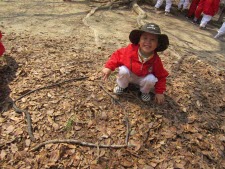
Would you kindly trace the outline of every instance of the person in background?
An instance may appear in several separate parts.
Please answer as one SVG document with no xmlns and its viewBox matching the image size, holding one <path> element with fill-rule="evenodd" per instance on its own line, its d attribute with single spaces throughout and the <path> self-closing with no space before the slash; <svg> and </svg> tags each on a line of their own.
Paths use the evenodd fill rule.
<svg viewBox="0 0 225 169">
<path fill-rule="evenodd" d="M 172 0 L 166 0 L 165 13 L 165 15 L 169 15 L 170 14 L 170 10 L 172 5 Z M 157 0 L 156 4 L 155 5 L 155 10 L 158 11 L 161 6 L 162 5 L 164 0 Z"/>
<path fill-rule="evenodd" d="M 225 32 L 225 22 L 223 22 L 223 23 L 219 30 L 218 29 L 218 33 L 216 34 L 214 38 L 217 39 L 218 39 L 224 42 Z"/>
<path fill-rule="evenodd" d="M 200 28 L 203 29 L 205 28 L 207 24 L 218 11 L 220 2 L 220 0 L 200 0 L 200 1 L 197 8 L 195 12 L 195 16 L 193 20 L 193 23 L 197 23 L 197 21 L 200 17 L 203 12 L 203 16 L 200 23 Z"/>
<path fill-rule="evenodd" d="M 189 0 L 180 0 L 180 2 L 178 4 L 178 11 L 179 11 L 185 14 L 186 15 L 187 14 L 190 2 Z"/>
<path fill-rule="evenodd" d="M 3 45 L 1 41 L 2 35 L 1 30 L 0 33 L 0 58 L 2 56 L 5 51 L 4 45 Z"/>
<path fill-rule="evenodd" d="M 147 102 L 151 99 L 149 92 L 153 87 L 155 90 L 155 101 L 160 104 L 164 102 L 164 93 L 166 89 L 166 77 L 168 76 L 168 72 L 164 68 L 161 60 L 157 52 L 161 52 L 167 49 L 169 44 L 169 40 L 167 35 L 161 33 L 160 27 L 156 24 L 152 23 L 147 23 L 139 29 L 132 30 L 130 33 L 129 38 L 131 42 L 127 47 L 121 48 L 114 52 L 108 60 L 102 70 L 103 75 L 103 79 L 106 80 L 115 69 L 119 68 L 117 80 L 117 85 L 114 89 L 114 93 L 119 95 L 123 93 L 130 83 L 138 85 L 140 87 L 141 97 L 142 101 Z"/>
<path fill-rule="evenodd" d="M 198 5 L 200 1 L 201 0 L 192 0 L 192 1 L 189 8 L 187 16 L 189 18 L 193 18 Z"/>
</svg>

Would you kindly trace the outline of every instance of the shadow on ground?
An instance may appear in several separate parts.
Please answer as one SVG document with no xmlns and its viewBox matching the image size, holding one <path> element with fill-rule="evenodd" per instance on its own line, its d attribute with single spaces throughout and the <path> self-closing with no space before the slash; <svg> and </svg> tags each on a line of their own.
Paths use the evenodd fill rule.
<svg viewBox="0 0 225 169">
<path fill-rule="evenodd" d="M 12 100 L 10 97 L 11 90 L 9 87 L 9 83 L 13 81 L 15 79 L 17 70 L 18 69 L 18 65 L 14 58 L 8 55 L 4 55 L 1 62 L 0 69 L 0 112 L 2 112 L 7 111 L 10 107 L 10 101 Z"/>
</svg>

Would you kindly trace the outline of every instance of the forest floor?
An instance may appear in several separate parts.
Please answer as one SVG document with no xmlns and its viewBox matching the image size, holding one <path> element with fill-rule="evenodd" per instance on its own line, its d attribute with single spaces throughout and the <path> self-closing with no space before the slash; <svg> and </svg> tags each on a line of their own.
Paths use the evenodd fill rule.
<svg viewBox="0 0 225 169">
<path fill-rule="evenodd" d="M 167 82 L 166 100 L 163 105 L 154 104 L 153 99 L 148 103 L 140 101 L 138 89 L 131 85 L 124 95 L 117 97 L 112 94 L 115 83 L 116 74 L 112 75 L 109 81 L 105 82 L 101 80 L 101 70 L 109 55 L 118 48 L 125 46 L 129 43 L 128 37 L 131 30 L 137 27 L 137 15 L 129 6 L 95 11 L 92 15 L 87 15 L 97 4 L 102 6 L 103 2 L 91 2 L 83 0 L 75 0 L 71 2 L 64 2 L 60 0 L 48 0 L 36 1 L 24 0 L 12 1 L 0 0 L 0 29 L 3 33 L 2 41 L 7 49 L 5 55 L 0 61 L 0 103 L 1 107 L 0 126 L 0 168 L 4 169 L 13 168 L 83 168 L 100 169 L 104 168 L 173 169 L 220 169 L 225 168 L 225 68 L 225 43 L 213 38 L 219 27 L 211 23 L 206 30 L 201 30 L 179 13 L 167 17 L 162 13 L 155 14 L 153 5 L 145 4 L 139 5 L 147 14 L 145 21 L 157 23 L 161 28 L 162 32 L 169 36 L 170 46 L 166 51 L 159 53 L 166 69 L 170 72 Z M 21 109 L 25 109 L 31 114 L 33 134 L 36 141 L 32 141 L 27 129 L 27 122 L 22 113 L 16 113 L 12 107 L 12 101 L 34 89 L 39 89 L 17 100 L 16 105 Z M 62 139 L 61 143 L 42 144 L 36 150 L 34 147 L 46 141 Z M 121 145 L 126 147 L 113 147 L 112 145 Z M 108 148 L 101 148 L 102 145 L 108 145 Z M 71 140 L 79 141 L 74 145 Z M 94 147 L 88 147 L 91 143 Z"/>
</svg>

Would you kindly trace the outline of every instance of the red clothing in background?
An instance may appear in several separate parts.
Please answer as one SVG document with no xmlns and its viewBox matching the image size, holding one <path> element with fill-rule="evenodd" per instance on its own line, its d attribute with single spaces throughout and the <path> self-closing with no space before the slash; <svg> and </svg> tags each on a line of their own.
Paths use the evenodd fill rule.
<svg viewBox="0 0 225 169">
<path fill-rule="evenodd" d="M 197 8 L 195 12 L 195 16 L 196 18 L 200 18 L 202 12 L 207 15 L 213 16 L 217 13 L 219 8 L 220 0 L 200 0 L 200 1 Z"/>
<path fill-rule="evenodd" d="M 195 12 L 200 1 L 201 0 L 193 0 L 190 6 L 187 16 L 190 17 L 194 16 Z"/>
<path fill-rule="evenodd" d="M 138 76 L 143 77 L 149 74 L 153 74 L 154 76 L 158 78 L 158 82 L 155 85 L 155 92 L 159 94 L 162 94 L 166 89 L 166 78 L 168 75 L 168 73 L 164 68 L 160 58 L 156 52 L 153 57 L 148 61 L 144 63 L 140 62 L 138 55 L 138 53 L 139 45 L 138 45 L 131 44 L 126 47 L 120 49 L 113 53 L 107 62 L 106 61 L 105 67 L 110 69 L 113 71 L 118 67 L 125 65 L 131 72 Z"/>
<path fill-rule="evenodd" d="M 2 56 L 5 51 L 5 49 L 2 43 L 1 42 L 2 35 L 0 31 L 0 58 Z"/>
</svg>

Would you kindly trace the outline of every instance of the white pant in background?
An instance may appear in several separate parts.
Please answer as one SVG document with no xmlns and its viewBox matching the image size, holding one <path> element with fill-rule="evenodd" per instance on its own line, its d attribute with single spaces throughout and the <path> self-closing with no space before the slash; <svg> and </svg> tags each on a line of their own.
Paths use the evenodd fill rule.
<svg viewBox="0 0 225 169">
<path fill-rule="evenodd" d="M 180 2 L 178 4 L 178 9 L 188 9 L 190 1 L 188 0 L 180 0 Z M 183 7 L 182 8 L 182 6 L 183 6 Z"/>
<path fill-rule="evenodd" d="M 203 17 L 200 24 L 200 27 L 205 27 L 207 24 L 212 18 L 212 16 L 204 14 L 203 13 Z"/>
<path fill-rule="evenodd" d="M 219 28 L 217 35 L 213 38 L 218 38 L 224 35 L 225 35 L 225 22 L 223 22 L 223 23 L 220 29 Z"/>
<path fill-rule="evenodd" d="M 139 77 L 131 72 L 126 66 L 121 66 L 120 68 L 119 66 L 119 71 L 117 79 L 117 83 L 119 87 L 124 88 L 128 87 L 129 83 L 131 83 L 136 84 L 140 86 L 140 91 L 143 93 L 149 93 L 152 88 L 153 88 L 155 84 L 158 80 L 153 74 L 150 74 L 144 77 Z"/>
<path fill-rule="evenodd" d="M 166 0 L 166 5 L 165 10 L 166 12 L 170 12 L 170 9 L 172 5 L 172 0 Z M 160 7 L 163 3 L 164 0 L 157 0 L 157 4 L 156 2 L 155 8 L 160 8 Z"/>
</svg>

